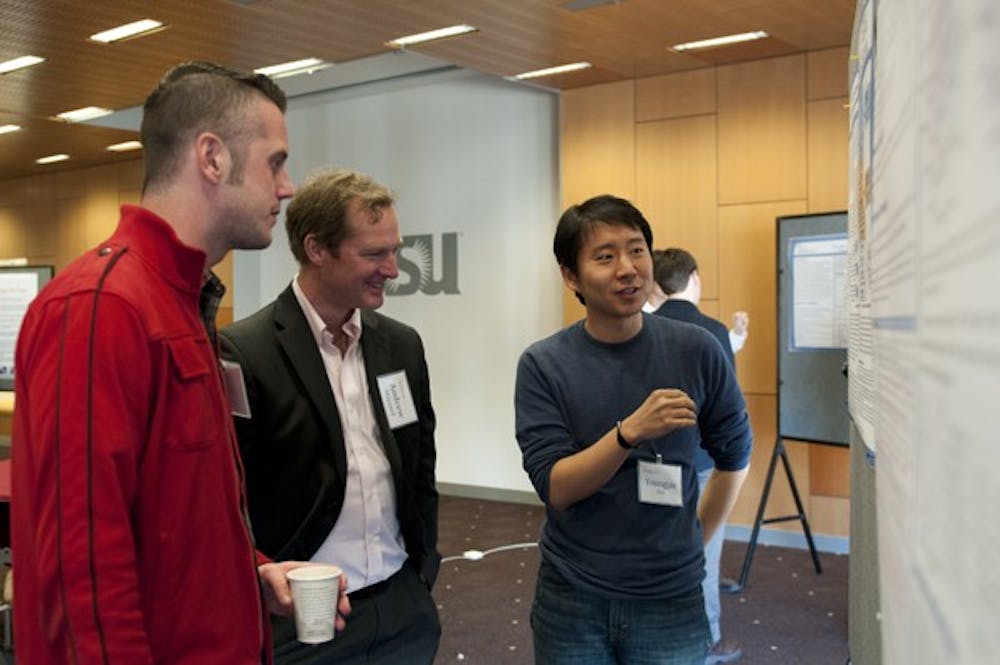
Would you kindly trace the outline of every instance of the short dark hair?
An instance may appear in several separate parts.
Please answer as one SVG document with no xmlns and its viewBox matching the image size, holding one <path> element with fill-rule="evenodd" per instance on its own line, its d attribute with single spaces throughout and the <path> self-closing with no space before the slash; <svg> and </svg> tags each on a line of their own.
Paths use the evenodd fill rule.
<svg viewBox="0 0 1000 665">
<path fill-rule="evenodd" d="M 290 249 L 300 265 L 309 264 L 305 249 L 305 238 L 311 234 L 332 253 L 336 253 L 341 243 L 348 235 L 347 215 L 350 203 L 356 199 L 360 200 L 365 209 L 375 213 L 394 204 L 394 193 L 365 174 L 342 169 L 338 170 L 322 170 L 312 174 L 296 193 L 286 210 L 286 227 Z"/>
<path fill-rule="evenodd" d="M 558 222 L 553 243 L 553 251 L 559 265 L 577 274 L 579 253 L 597 223 L 602 223 L 629 227 L 641 231 L 648 249 L 652 252 L 652 230 L 640 211 L 626 199 L 606 194 L 593 197 L 579 204 L 571 206 L 563 213 Z M 585 305 L 585 298 L 577 291 L 576 298 Z"/>
<path fill-rule="evenodd" d="M 593 197 L 582 203 L 568 207 L 559 220 L 553 242 L 553 250 L 558 264 L 576 274 L 579 253 L 596 224 L 601 223 L 631 227 L 641 232 L 648 248 L 652 251 L 652 232 L 648 223 L 640 211 L 627 200 L 606 194 Z"/>
<path fill-rule="evenodd" d="M 246 112 L 252 100 L 259 96 L 272 102 L 284 113 L 286 106 L 286 95 L 270 78 L 261 74 L 245 74 L 208 62 L 186 62 L 175 67 L 166 73 L 144 103 L 140 135 L 144 153 L 145 169 L 143 191 L 170 182 L 180 167 L 182 148 L 202 131 L 212 131 L 229 144 L 234 160 L 233 173 L 242 173 L 243 138 L 256 129 L 246 122 Z"/>
<path fill-rule="evenodd" d="M 659 257 L 654 260 L 654 279 L 667 296 L 672 295 L 684 290 L 687 286 L 691 276 L 697 269 L 697 264 L 693 256 L 688 252 L 682 249 L 674 247 L 663 250 Z"/>
</svg>

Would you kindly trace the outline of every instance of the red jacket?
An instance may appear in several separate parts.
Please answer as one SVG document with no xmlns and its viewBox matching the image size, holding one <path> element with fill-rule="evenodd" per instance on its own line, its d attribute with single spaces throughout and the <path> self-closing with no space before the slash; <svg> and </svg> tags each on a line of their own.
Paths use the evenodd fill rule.
<svg viewBox="0 0 1000 665">
<path fill-rule="evenodd" d="M 265 632 L 253 547 L 246 520 L 242 473 L 216 355 L 199 316 L 199 295 L 206 258 L 203 252 L 181 244 L 168 224 L 143 208 L 124 206 L 118 229 L 108 241 L 76 260 L 43 289 L 24 319 L 16 353 L 16 401 L 13 430 L 12 544 L 15 593 L 15 640 L 18 662 L 27 665 L 75 663 L 221 665 L 259 664 L 265 656 Z"/>
</svg>

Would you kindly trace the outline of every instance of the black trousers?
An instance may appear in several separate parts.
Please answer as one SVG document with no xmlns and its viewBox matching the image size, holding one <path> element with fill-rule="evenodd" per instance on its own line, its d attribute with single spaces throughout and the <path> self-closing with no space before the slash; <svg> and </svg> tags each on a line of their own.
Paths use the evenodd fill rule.
<svg viewBox="0 0 1000 665">
<path fill-rule="evenodd" d="M 346 619 L 346 628 L 331 641 L 320 645 L 309 645 L 296 642 L 294 620 L 290 617 L 272 617 L 275 665 L 322 665 L 335 663 L 339 665 L 432 665 L 440 639 L 441 629 L 436 607 L 429 590 L 411 565 L 405 563 L 401 570 L 388 579 L 350 594 L 352 612 Z"/>
</svg>

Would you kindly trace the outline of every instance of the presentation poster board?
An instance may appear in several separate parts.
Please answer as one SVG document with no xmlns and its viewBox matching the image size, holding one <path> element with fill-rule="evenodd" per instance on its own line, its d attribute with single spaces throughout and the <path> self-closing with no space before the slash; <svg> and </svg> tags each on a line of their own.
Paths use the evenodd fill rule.
<svg viewBox="0 0 1000 665">
<path fill-rule="evenodd" d="M 845 282 L 848 253 L 847 212 L 781 217 L 777 219 L 778 305 L 778 397 L 779 437 L 847 446 L 849 441 L 846 364 L 848 331 Z"/>
<path fill-rule="evenodd" d="M 0 390 L 14 390 L 15 365 L 14 358 L 18 332 L 28 306 L 42 288 L 53 276 L 53 268 L 49 266 L 29 266 L 7 267 L 0 267 Z"/>
</svg>

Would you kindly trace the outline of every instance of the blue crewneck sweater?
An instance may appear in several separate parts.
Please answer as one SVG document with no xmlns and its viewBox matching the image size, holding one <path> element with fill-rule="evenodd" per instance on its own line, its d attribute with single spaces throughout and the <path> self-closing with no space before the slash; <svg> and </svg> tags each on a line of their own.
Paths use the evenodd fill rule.
<svg viewBox="0 0 1000 665">
<path fill-rule="evenodd" d="M 609 344 L 594 340 L 579 322 L 527 348 L 519 362 L 515 389 L 516 433 L 526 471 L 548 511 L 540 542 L 543 558 L 575 586 L 607 598 L 627 600 L 681 596 L 694 592 L 704 576 L 701 528 L 696 515 L 698 492 L 694 462 L 698 448 L 704 448 L 723 472 L 743 469 L 749 462 L 752 437 L 744 402 L 731 366 L 717 342 L 705 330 L 686 323 L 644 313 L 641 332 L 623 343 Z M 657 388 L 679 388 L 695 401 L 699 424 L 641 444 L 600 491 L 560 512 L 548 506 L 550 472 L 554 463 L 591 445 L 632 412 Z M 637 461 L 655 461 L 657 454 L 663 462 L 682 466 L 683 507 L 643 504 L 638 501 Z"/>
</svg>

